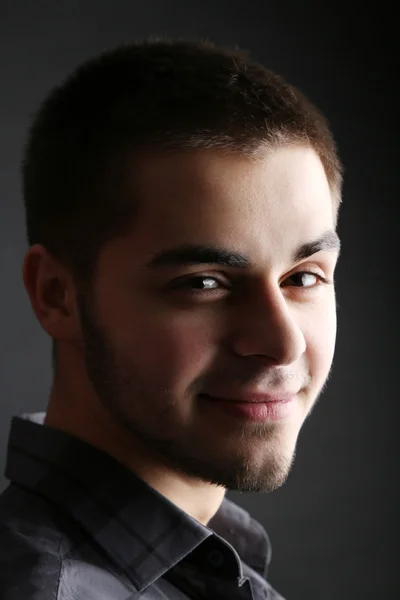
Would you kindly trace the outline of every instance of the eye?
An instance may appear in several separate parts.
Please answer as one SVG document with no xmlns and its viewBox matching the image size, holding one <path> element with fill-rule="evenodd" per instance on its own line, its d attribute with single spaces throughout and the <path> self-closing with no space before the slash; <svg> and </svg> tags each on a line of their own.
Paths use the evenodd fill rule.
<svg viewBox="0 0 400 600">
<path fill-rule="evenodd" d="M 322 284 L 329 284 L 332 282 L 320 274 L 316 272 L 310 271 L 299 271 L 292 274 L 286 279 L 284 283 L 286 283 L 291 280 L 293 282 L 288 284 L 294 287 L 313 288 L 317 287 Z"/>
<path fill-rule="evenodd" d="M 224 282 L 222 282 L 219 278 L 207 276 L 197 276 L 186 279 L 183 283 L 182 286 L 190 289 L 196 292 L 205 292 L 217 290 L 224 286 Z"/>
<path fill-rule="evenodd" d="M 195 275 L 197 276 L 188 277 L 182 280 L 175 282 L 173 286 L 176 289 L 186 291 L 190 294 L 199 295 L 215 295 L 220 294 L 229 287 L 227 282 L 221 278 L 205 275 Z"/>
</svg>

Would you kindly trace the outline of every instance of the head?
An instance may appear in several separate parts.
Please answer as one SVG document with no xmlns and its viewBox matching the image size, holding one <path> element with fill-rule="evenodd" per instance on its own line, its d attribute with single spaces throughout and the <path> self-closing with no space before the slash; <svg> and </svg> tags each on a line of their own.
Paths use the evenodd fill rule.
<svg viewBox="0 0 400 600">
<path fill-rule="evenodd" d="M 182 473 L 229 489 L 269 491 L 284 483 L 293 461 L 298 434 L 328 379 L 334 354 L 336 315 L 333 279 L 338 253 L 335 231 L 340 200 L 341 167 L 327 122 L 302 93 L 240 51 L 218 48 L 210 43 L 151 41 L 122 47 L 85 63 L 44 101 L 31 128 L 23 168 L 29 249 L 24 263 L 25 283 L 37 316 L 57 347 L 54 373 L 73 379 L 78 365 L 86 387 L 124 433 L 139 441 L 153 457 Z M 257 392 L 275 395 L 286 391 L 295 394 L 286 418 L 255 422 L 224 413 L 204 395 L 225 397 Z M 52 296 L 51 307 L 44 316 L 39 304 Z"/>
</svg>

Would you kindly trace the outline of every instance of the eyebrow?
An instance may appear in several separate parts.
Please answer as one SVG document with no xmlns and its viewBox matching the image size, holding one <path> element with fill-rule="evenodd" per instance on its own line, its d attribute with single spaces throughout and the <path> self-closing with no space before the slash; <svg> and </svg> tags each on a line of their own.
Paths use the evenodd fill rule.
<svg viewBox="0 0 400 600">
<path fill-rule="evenodd" d="M 191 244 L 184 244 L 163 251 L 153 256 L 151 260 L 147 263 L 146 267 L 152 269 L 161 267 L 182 266 L 189 266 L 201 264 L 210 264 L 233 268 L 248 269 L 254 266 L 253 262 L 244 254 L 231 250 L 213 245 Z M 328 230 L 318 238 L 312 241 L 302 244 L 296 248 L 292 255 L 292 261 L 295 262 L 308 258 L 321 251 L 336 251 L 338 254 L 340 250 L 340 240 L 337 233 L 333 230 Z"/>
</svg>

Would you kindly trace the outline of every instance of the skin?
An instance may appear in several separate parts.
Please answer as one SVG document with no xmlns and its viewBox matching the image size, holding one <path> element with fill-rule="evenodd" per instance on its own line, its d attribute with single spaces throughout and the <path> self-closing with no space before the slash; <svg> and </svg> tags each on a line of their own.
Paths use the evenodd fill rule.
<svg viewBox="0 0 400 600">
<path fill-rule="evenodd" d="M 328 379 L 333 359 L 336 333 L 336 310 L 333 280 L 338 250 L 322 250 L 308 258 L 293 263 L 292 253 L 299 245 L 316 239 L 327 230 L 334 230 L 335 216 L 331 193 L 321 161 L 310 147 L 277 148 L 257 162 L 238 154 L 224 154 L 208 150 L 145 158 L 135 179 L 135 189 L 142 201 L 129 235 L 106 242 L 99 255 L 90 294 L 76 287 L 72 274 L 41 245 L 32 246 L 26 254 L 23 272 L 25 285 L 35 313 L 43 328 L 58 343 L 58 368 L 53 383 L 45 424 L 68 432 L 111 455 L 200 522 L 207 524 L 219 507 L 227 489 L 268 492 L 284 484 L 293 463 L 299 433 Z M 286 418 L 257 422 L 235 417 L 198 395 L 228 389 L 274 394 L 283 390 L 296 393 Z M 158 252 L 185 243 L 213 244 L 245 254 L 253 263 L 246 269 L 209 264 L 149 268 L 145 265 Z M 317 273 L 300 277 L 302 271 Z M 319 275 L 331 281 L 322 284 Z"/>
</svg>

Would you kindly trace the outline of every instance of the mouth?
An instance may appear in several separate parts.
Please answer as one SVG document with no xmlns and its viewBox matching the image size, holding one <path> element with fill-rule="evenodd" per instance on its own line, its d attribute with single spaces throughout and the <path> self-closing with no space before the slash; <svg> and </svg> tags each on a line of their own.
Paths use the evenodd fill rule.
<svg viewBox="0 0 400 600">
<path fill-rule="evenodd" d="M 200 395 L 209 409 L 221 412 L 239 419 L 258 422 L 282 420 L 290 415 L 294 407 L 296 394 L 286 394 L 288 393 L 277 396 L 273 396 L 262 394 L 252 395 L 245 400 L 236 398 L 232 399 L 218 397 L 205 394 Z"/>
</svg>

